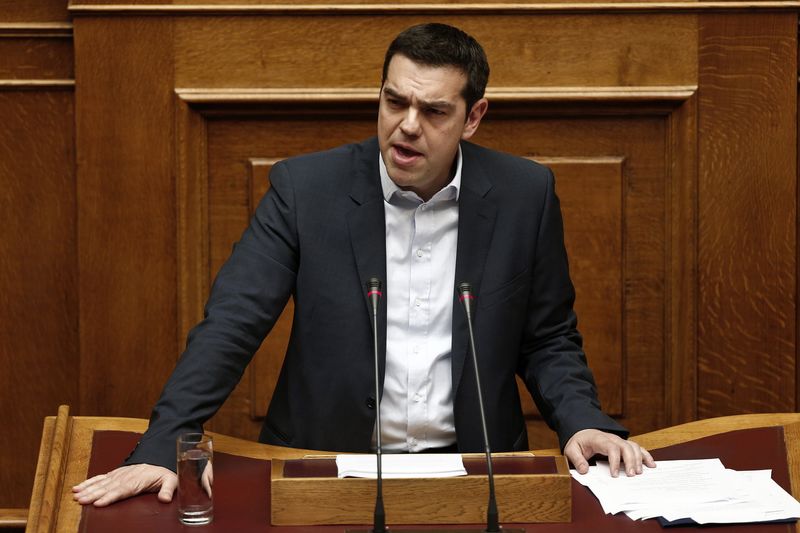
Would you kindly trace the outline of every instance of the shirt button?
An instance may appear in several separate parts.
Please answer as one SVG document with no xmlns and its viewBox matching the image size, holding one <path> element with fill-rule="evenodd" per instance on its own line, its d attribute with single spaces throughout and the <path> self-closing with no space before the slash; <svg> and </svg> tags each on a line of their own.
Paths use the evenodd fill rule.
<svg viewBox="0 0 800 533">
<path fill-rule="evenodd" d="M 418 249 L 416 253 L 417 257 L 422 257 L 424 253 L 422 249 Z"/>
<path fill-rule="evenodd" d="M 422 398 L 420 394 L 415 394 L 414 398 L 413 398 L 415 402 L 419 403 L 420 402 Z"/>
<path fill-rule="evenodd" d="M 366 399 L 366 406 L 370 409 L 374 409 L 375 407 L 375 399 L 371 396 Z"/>
<path fill-rule="evenodd" d="M 416 307 L 420 307 L 421 305 L 421 301 L 418 297 L 416 300 L 415 298 L 415 305 Z"/>
<path fill-rule="evenodd" d="M 413 447 L 417 445 L 417 439 L 413 437 L 411 437 L 410 439 L 409 437 L 408 443 L 410 447 Z"/>
</svg>

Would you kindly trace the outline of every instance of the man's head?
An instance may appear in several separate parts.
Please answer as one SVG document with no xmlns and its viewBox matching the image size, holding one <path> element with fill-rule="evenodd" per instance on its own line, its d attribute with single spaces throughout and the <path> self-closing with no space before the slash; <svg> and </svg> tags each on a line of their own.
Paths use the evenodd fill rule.
<svg viewBox="0 0 800 533">
<path fill-rule="evenodd" d="M 466 102 L 466 110 L 471 109 L 475 102 L 483 98 L 490 71 L 488 62 L 484 51 L 480 44 L 472 37 L 456 27 L 438 23 L 428 23 L 410 27 L 399 34 L 389 46 L 384 59 L 381 84 L 385 83 L 390 63 L 394 55 L 402 55 L 420 65 L 431 67 L 452 67 L 464 73 L 467 78 L 461 94 Z"/>
<path fill-rule="evenodd" d="M 391 178 L 399 187 L 414 191 L 426 201 L 448 183 L 460 140 L 472 138 L 489 104 L 483 96 L 488 77 L 489 68 L 484 52 L 474 39 L 456 28 L 440 24 L 424 24 L 407 29 L 394 40 L 387 51 L 383 72 L 378 122 L 378 135 L 382 157 Z"/>
</svg>

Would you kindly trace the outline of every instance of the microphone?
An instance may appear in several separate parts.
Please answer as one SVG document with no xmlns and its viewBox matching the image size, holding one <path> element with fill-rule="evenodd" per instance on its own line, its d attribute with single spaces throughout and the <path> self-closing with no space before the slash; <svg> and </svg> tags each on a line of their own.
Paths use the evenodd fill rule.
<svg viewBox="0 0 800 533">
<path fill-rule="evenodd" d="M 377 487 L 374 515 L 374 522 L 372 533 L 386 533 L 385 516 L 382 489 L 382 455 L 381 432 L 380 403 L 379 370 L 378 337 L 378 307 L 381 296 L 381 281 L 373 276 L 367 283 L 367 296 L 371 303 L 372 319 L 375 385 L 376 430 Z"/>
<path fill-rule="evenodd" d="M 482 394 L 473 329 L 473 303 L 474 297 L 471 284 L 467 282 L 463 282 L 458 285 L 460 295 L 459 299 L 462 303 L 466 314 L 468 327 L 470 347 L 474 368 L 477 392 L 478 397 L 486 458 L 489 487 L 489 496 L 487 512 L 487 533 L 496 533 L 500 531 L 498 513 L 495 494 L 492 460 Z"/>
</svg>

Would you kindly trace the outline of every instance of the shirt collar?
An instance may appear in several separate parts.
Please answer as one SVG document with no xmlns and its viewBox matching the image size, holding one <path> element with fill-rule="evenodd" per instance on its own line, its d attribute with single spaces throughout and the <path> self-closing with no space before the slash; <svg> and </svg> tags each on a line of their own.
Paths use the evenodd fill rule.
<svg viewBox="0 0 800 533">
<path fill-rule="evenodd" d="M 389 176 L 380 151 L 378 154 L 381 183 L 383 195 L 386 202 L 391 202 L 392 198 L 395 194 L 400 195 L 406 198 L 411 197 L 421 200 L 416 194 L 411 191 L 405 191 L 399 188 Z M 455 198 L 457 200 L 459 195 L 460 189 L 462 169 L 462 153 L 460 144 L 459 143 L 456 160 L 456 171 L 451 181 L 431 198 L 431 201 L 441 199 Z"/>
</svg>

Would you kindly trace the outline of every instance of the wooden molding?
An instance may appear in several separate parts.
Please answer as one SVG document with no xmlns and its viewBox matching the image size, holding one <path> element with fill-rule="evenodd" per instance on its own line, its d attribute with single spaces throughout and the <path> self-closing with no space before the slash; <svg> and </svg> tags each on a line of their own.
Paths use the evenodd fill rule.
<svg viewBox="0 0 800 533">
<path fill-rule="evenodd" d="M 697 86 L 647 86 L 643 87 L 488 87 L 485 95 L 491 102 L 508 103 L 548 103 L 552 102 L 609 103 L 629 103 L 658 102 L 679 104 L 691 98 L 697 91 Z M 191 105 L 279 104 L 310 104 L 314 103 L 337 104 L 358 104 L 377 103 L 379 88 L 351 88 L 291 87 L 275 89 L 228 88 L 223 89 L 203 88 L 176 88 L 175 92 L 179 99 Z"/>
<path fill-rule="evenodd" d="M 446 15 L 463 14 L 478 15 L 501 14 L 508 15 L 570 13 L 722 11 L 783 10 L 800 10 L 800 0 L 705 1 L 693 2 L 688 0 L 665 2 L 611 2 L 515 3 L 470 3 L 436 4 L 417 3 L 401 4 L 392 3 L 380 4 L 245 4 L 231 5 L 209 4 L 97 4 L 72 2 L 68 9 L 72 16 L 105 14 L 170 15 L 195 14 L 212 15 L 342 15 L 352 14 L 363 15 Z"/>
<path fill-rule="evenodd" d="M 27 524 L 28 508 L 0 508 L 0 529 L 7 528 L 25 528 Z"/>
<path fill-rule="evenodd" d="M 31 501 L 31 506 L 29 510 L 27 531 L 36 532 L 42 532 L 53 531 L 59 507 L 59 499 L 66 469 L 69 444 L 72 434 L 72 424 L 73 418 L 69 414 L 69 407 L 65 405 L 60 405 L 56 419 L 49 417 L 45 420 Z"/>
<path fill-rule="evenodd" d="M 693 97 L 669 116 L 666 194 L 666 227 L 665 356 L 665 402 L 667 423 L 671 425 L 688 422 L 697 418 L 697 333 L 698 299 L 697 246 L 698 158 L 697 149 L 698 99 Z"/>
<path fill-rule="evenodd" d="M 70 23 L 0 23 L 0 38 L 60 38 L 71 39 L 73 36 L 73 25 Z"/>
<path fill-rule="evenodd" d="M 75 80 L 69 79 L 0 79 L 0 92 L 14 90 L 74 90 L 75 86 Z"/>
</svg>

